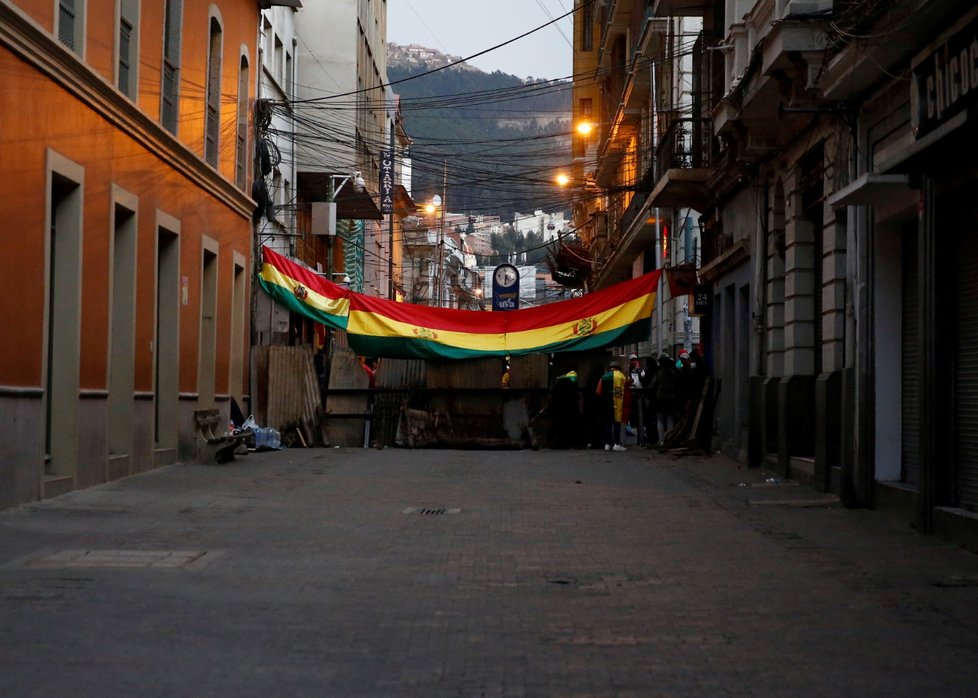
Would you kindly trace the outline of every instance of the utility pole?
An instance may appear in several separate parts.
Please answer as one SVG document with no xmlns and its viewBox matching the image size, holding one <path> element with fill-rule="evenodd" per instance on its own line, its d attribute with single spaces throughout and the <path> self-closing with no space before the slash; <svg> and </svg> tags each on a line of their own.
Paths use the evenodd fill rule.
<svg viewBox="0 0 978 698">
<path fill-rule="evenodd" d="M 327 280 L 333 282 L 333 250 L 336 232 L 336 205 L 335 201 L 336 189 L 333 175 L 327 175 L 327 203 L 329 214 L 327 241 Z"/>
<path fill-rule="evenodd" d="M 653 157 L 657 157 L 656 155 L 659 144 L 658 120 L 656 68 L 654 60 L 649 62 L 650 69 L 653 142 Z M 661 272 L 656 291 L 656 306 L 655 310 L 656 322 L 656 339 L 657 345 L 656 356 L 662 355 L 663 347 L 663 305 L 662 298 L 663 282 Z M 655 246 L 656 265 L 657 269 L 662 270 L 664 265 L 664 251 L 662 246 L 661 223 L 661 210 L 656 206 L 654 209 L 656 241 Z M 660 164 L 657 160 L 653 163 L 656 177 L 660 175 Z"/>
<path fill-rule="evenodd" d="M 394 267 L 394 263 L 393 259 L 394 255 L 394 211 L 393 206 L 389 215 L 388 246 L 388 299 L 392 300 L 395 298 L 393 274 Z M 392 118 L 390 132 L 390 142 L 391 176 L 394 176 L 396 122 Z"/>
<path fill-rule="evenodd" d="M 437 291 L 436 307 L 441 307 L 443 304 L 444 288 L 444 243 L 445 221 L 445 210 L 447 199 L 447 160 L 444 161 L 443 185 L 441 201 L 441 211 L 439 231 L 437 275 L 435 286 Z"/>
</svg>

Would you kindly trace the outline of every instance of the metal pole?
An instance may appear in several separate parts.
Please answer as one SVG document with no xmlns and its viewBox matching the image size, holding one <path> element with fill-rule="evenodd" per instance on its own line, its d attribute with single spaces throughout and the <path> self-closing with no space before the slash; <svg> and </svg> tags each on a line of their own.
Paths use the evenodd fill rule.
<svg viewBox="0 0 978 698">
<path fill-rule="evenodd" d="M 333 282 L 333 263 L 332 258 L 333 254 L 333 245 L 335 238 L 332 231 L 327 231 L 331 234 L 326 235 L 327 243 L 327 280 Z M 327 175 L 327 201 L 330 205 L 335 202 L 335 183 L 332 175 Z"/>
<path fill-rule="evenodd" d="M 437 294 L 436 303 L 436 307 L 441 307 L 443 303 L 444 291 L 444 241 L 445 219 L 445 209 L 447 202 L 447 159 L 444 163 L 443 184 L 441 207 L 441 216 L 439 229 L 438 260 L 436 284 Z"/>
<path fill-rule="evenodd" d="M 658 119 L 655 67 L 654 61 L 650 61 L 651 96 L 652 104 L 653 155 L 655 159 L 653 164 L 656 177 L 658 177 L 660 166 L 656 154 L 659 146 Z M 657 355 L 661 355 L 663 348 L 663 321 L 662 317 L 663 309 L 662 297 L 663 281 L 660 273 L 656 294 L 656 327 Z M 661 230 L 660 211 L 659 207 L 654 207 L 656 239 L 655 246 L 656 268 L 662 270 L 663 266 L 663 256 Z"/>
<path fill-rule="evenodd" d="M 393 270 L 394 264 L 393 260 L 394 256 L 394 214 L 393 209 L 389 215 L 388 254 L 388 299 L 393 300 L 395 296 L 394 291 Z M 395 156 L 395 133 L 396 127 L 394 122 L 392 121 L 390 132 L 390 155 L 393 164 Z M 392 170 L 395 169 L 392 165 Z"/>
</svg>

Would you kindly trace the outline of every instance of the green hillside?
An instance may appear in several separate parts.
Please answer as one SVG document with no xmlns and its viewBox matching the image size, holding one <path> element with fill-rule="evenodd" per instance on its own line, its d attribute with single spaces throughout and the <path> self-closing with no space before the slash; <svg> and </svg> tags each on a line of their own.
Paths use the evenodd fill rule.
<svg viewBox="0 0 978 698">
<path fill-rule="evenodd" d="M 437 67 L 428 63 L 388 64 L 388 78 L 400 96 L 405 128 L 413 143 L 411 150 L 413 166 L 413 193 L 416 202 L 428 201 L 433 194 L 441 194 L 447 164 L 447 204 L 450 211 L 495 214 L 509 221 L 514 211 L 551 210 L 564 208 L 552 183 L 554 172 L 568 163 L 570 155 L 571 82 L 527 81 L 501 72 L 487 73 L 469 68 L 450 68 L 401 82 Z"/>
</svg>

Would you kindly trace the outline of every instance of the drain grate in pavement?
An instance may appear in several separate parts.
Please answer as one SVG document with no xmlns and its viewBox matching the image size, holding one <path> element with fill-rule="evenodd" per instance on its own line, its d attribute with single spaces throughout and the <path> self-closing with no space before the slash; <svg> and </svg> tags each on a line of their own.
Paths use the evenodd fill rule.
<svg viewBox="0 0 978 698">
<path fill-rule="evenodd" d="M 79 549 L 66 549 L 28 559 L 23 566 L 37 568 L 182 568 L 202 559 L 206 555 L 206 551 L 171 550 Z"/>
<path fill-rule="evenodd" d="M 447 514 L 458 514 L 462 510 L 459 508 L 436 508 L 414 507 L 408 507 L 403 510 L 403 514 L 414 514 L 424 516 L 435 516 Z"/>
</svg>

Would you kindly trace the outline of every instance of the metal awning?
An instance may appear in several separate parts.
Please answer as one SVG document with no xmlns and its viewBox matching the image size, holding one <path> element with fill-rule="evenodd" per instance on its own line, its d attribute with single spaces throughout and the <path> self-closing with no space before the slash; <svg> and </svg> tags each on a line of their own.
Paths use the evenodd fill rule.
<svg viewBox="0 0 978 698">
<path fill-rule="evenodd" d="M 336 191 L 334 199 L 337 205 L 336 219 L 352 219 L 383 220 L 384 217 L 372 195 L 366 188 L 358 193 L 348 178 Z M 331 176 L 334 184 L 338 186 L 347 175 L 322 172 L 298 172 L 298 179 L 299 189 L 305 201 L 310 202 L 326 202 Z"/>
<path fill-rule="evenodd" d="M 395 213 L 400 217 L 416 214 L 417 206 L 410 194 L 404 186 L 400 184 L 394 184 L 394 203 Z"/>
<path fill-rule="evenodd" d="M 867 172 L 862 175 L 845 187 L 830 195 L 827 200 L 830 206 L 834 208 L 849 206 L 877 206 L 889 203 L 895 198 L 903 196 L 911 191 L 908 175 L 898 174 L 881 174 L 873 172 Z"/>
<path fill-rule="evenodd" d="M 380 220 L 384 218 L 369 191 L 365 190 L 358 192 L 348 183 L 336 193 L 335 198 L 337 205 L 337 219 L 361 219 Z"/>
</svg>

